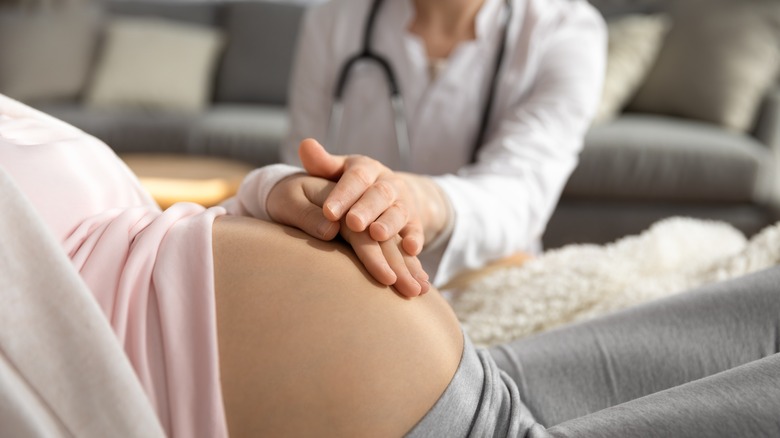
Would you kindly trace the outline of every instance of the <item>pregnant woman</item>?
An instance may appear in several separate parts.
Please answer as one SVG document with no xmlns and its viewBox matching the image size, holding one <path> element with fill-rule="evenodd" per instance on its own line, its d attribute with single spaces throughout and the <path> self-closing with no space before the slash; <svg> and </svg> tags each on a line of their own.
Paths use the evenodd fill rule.
<svg viewBox="0 0 780 438">
<path fill-rule="evenodd" d="M 313 202 L 323 201 L 333 183 L 300 174 L 277 176 L 273 167 L 250 174 L 238 197 L 223 207 L 208 208 L 181 203 L 161 212 L 135 178 L 106 145 L 80 131 L 0 95 L 0 170 L 14 180 L 59 242 L 107 317 L 167 435 L 176 437 L 263 436 L 607 436 L 776 436 L 780 431 L 780 358 L 777 354 L 780 319 L 780 269 L 773 269 L 487 350 L 474 348 L 449 307 L 433 287 L 407 294 L 386 286 L 422 275 L 415 258 L 403 254 L 399 238 L 377 248 L 341 227 L 354 250 L 342 244 L 320 241 L 296 229 L 256 219 L 290 206 L 301 193 Z M 381 253 L 395 280 L 378 282 L 371 272 L 383 263 L 365 269 L 363 259 L 375 262 Z"/>
</svg>

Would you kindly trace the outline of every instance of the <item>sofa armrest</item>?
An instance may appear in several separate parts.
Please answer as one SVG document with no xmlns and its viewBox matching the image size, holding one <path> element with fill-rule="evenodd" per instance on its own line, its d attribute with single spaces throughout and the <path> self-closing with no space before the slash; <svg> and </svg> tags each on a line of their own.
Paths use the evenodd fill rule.
<svg viewBox="0 0 780 438">
<path fill-rule="evenodd" d="M 772 159 L 765 164 L 760 173 L 758 187 L 757 198 L 767 203 L 780 212 L 780 84 L 773 87 L 767 94 L 761 108 L 753 135 L 770 150 Z"/>
</svg>

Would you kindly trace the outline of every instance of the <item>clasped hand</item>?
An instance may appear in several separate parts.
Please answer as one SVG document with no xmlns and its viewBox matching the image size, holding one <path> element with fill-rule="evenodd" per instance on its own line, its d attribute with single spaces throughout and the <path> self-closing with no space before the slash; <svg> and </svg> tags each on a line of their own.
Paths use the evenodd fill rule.
<svg viewBox="0 0 780 438">
<path fill-rule="evenodd" d="M 266 204 L 268 213 L 274 221 L 299 228 L 314 237 L 324 240 L 331 240 L 340 234 L 351 246 L 370 274 L 381 283 L 393 287 L 404 296 L 413 297 L 426 293 L 430 288 L 428 278 L 417 257 L 424 244 L 423 228 L 413 195 L 404 178 L 375 160 L 361 156 L 331 156 L 316 140 L 308 139 L 301 143 L 299 153 L 304 168 L 309 174 L 296 174 L 283 179 L 271 190 Z"/>
</svg>

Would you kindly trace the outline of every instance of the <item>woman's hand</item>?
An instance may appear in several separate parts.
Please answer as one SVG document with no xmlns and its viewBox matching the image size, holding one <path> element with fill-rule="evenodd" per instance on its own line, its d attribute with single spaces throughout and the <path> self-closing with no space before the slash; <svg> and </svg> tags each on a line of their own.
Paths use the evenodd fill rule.
<svg viewBox="0 0 780 438">
<path fill-rule="evenodd" d="M 333 221 L 344 219 L 347 228 L 354 232 L 362 232 L 368 229 L 368 233 L 375 241 L 384 242 L 399 234 L 402 239 L 401 246 L 410 255 L 418 255 L 426 242 L 422 221 L 418 209 L 418 202 L 407 180 L 402 174 L 394 172 L 377 161 L 364 156 L 338 156 L 329 154 L 318 142 L 312 139 L 306 139 L 300 144 L 299 153 L 303 165 L 308 174 L 338 182 L 323 203 L 324 216 Z"/>
<path fill-rule="evenodd" d="M 410 298 L 425 294 L 430 290 L 429 275 L 424 271 L 418 258 L 407 253 L 402 247 L 402 238 L 398 235 L 380 242 L 373 239 L 367 231 L 355 232 L 342 224 L 341 235 L 352 247 L 358 257 L 372 276 L 381 283 L 387 285 L 392 285 L 400 294 Z"/>
<path fill-rule="evenodd" d="M 327 180 L 302 174 L 296 174 L 285 178 L 276 184 L 269 194 L 266 203 L 267 212 L 273 221 L 298 228 L 310 235 L 321 240 L 331 240 L 340 233 L 351 246 L 369 273 L 379 282 L 385 285 L 394 287 L 399 294 L 409 297 L 413 297 L 426 293 L 430 288 L 427 275 L 422 268 L 417 257 L 407 254 L 401 246 L 402 238 L 397 234 L 383 241 L 378 241 L 372 238 L 367 230 L 357 232 L 350 229 L 340 220 L 333 221 L 325 217 L 322 206 L 336 184 Z"/>
<path fill-rule="evenodd" d="M 330 220 L 324 216 L 322 206 L 335 184 L 327 180 L 299 173 L 287 177 L 278 182 L 269 193 L 266 202 L 266 209 L 269 216 L 274 222 L 295 227 L 320 240 L 331 240 L 339 234 L 340 226 L 339 222 Z"/>
</svg>

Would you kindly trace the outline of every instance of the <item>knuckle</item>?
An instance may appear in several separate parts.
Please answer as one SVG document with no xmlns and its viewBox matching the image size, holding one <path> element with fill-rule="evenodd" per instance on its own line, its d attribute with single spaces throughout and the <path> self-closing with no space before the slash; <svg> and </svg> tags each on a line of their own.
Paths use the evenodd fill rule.
<svg viewBox="0 0 780 438">
<path fill-rule="evenodd" d="M 410 213 L 405 203 L 401 202 L 395 202 L 394 206 L 399 215 L 406 221 L 409 217 Z"/>
<path fill-rule="evenodd" d="M 373 184 L 373 187 L 379 195 L 389 203 L 393 202 L 396 198 L 396 194 L 395 187 L 390 183 L 384 180 L 380 180 Z"/>
<path fill-rule="evenodd" d="M 371 164 L 374 160 L 367 156 L 362 154 L 356 154 L 352 156 L 354 163 L 356 164 L 363 165 L 367 165 Z"/>
<path fill-rule="evenodd" d="M 367 168 L 362 166 L 357 166 L 350 169 L 350 171 L 355 179 L 365 187 L 371 186 L 373 179 L 370 174 Z"/>
</svg>

